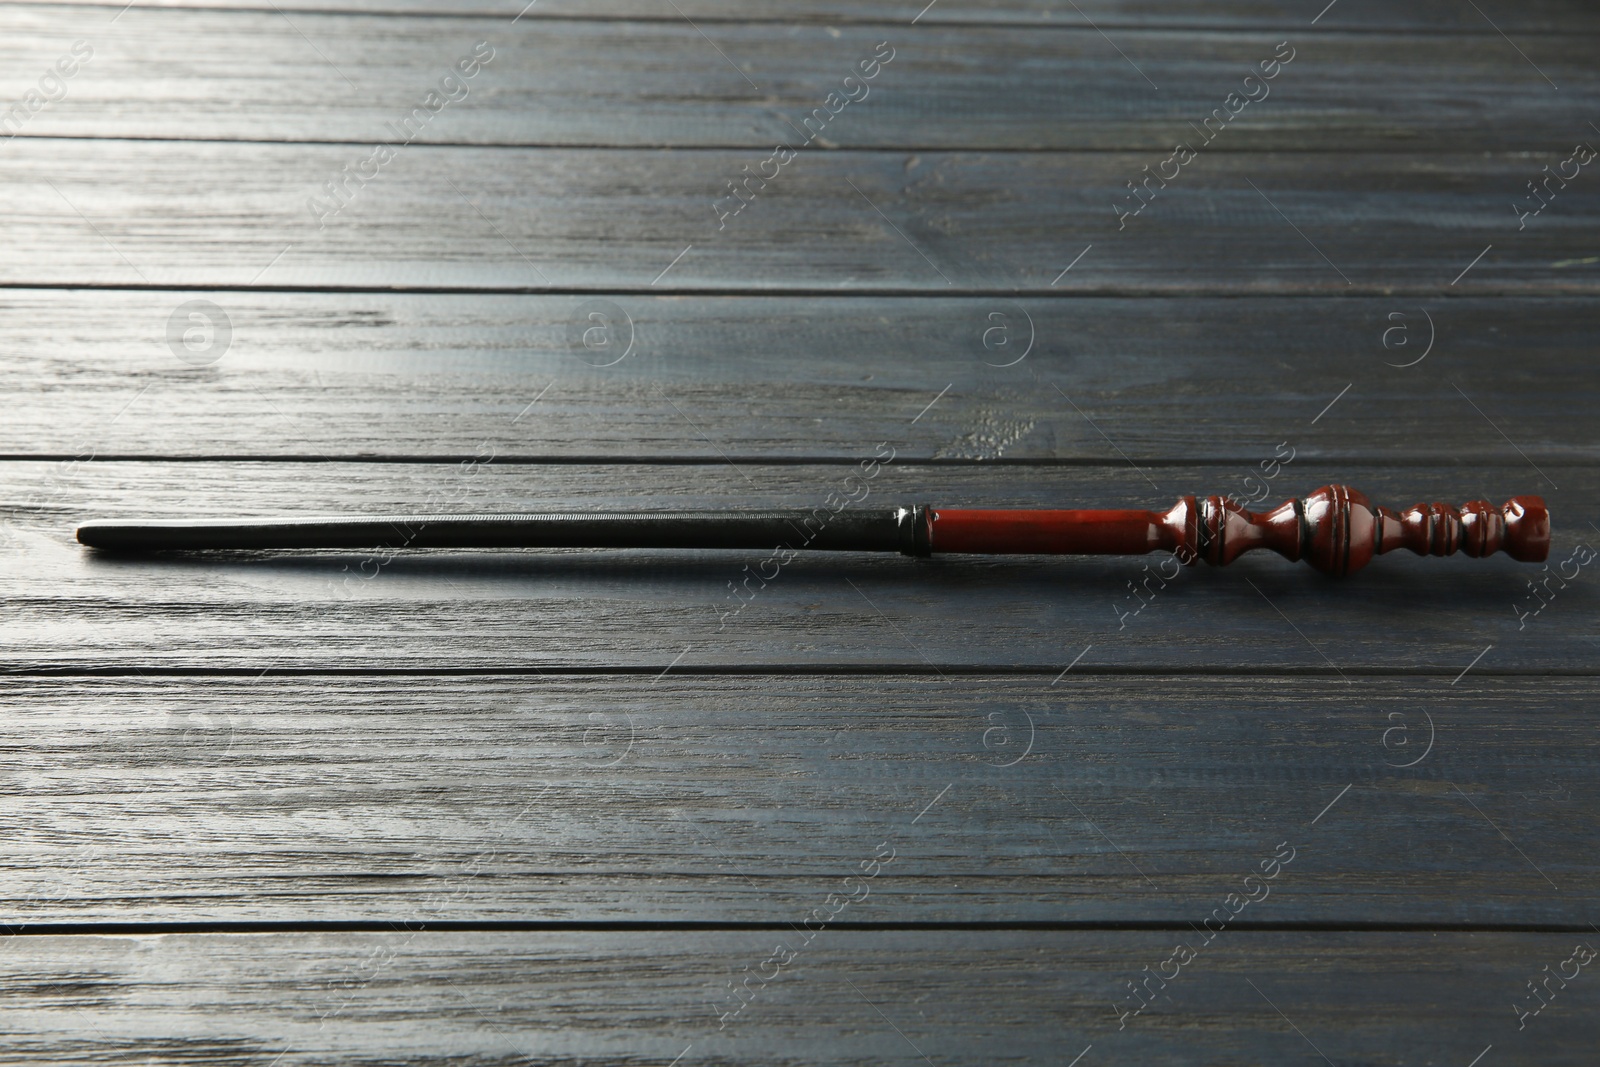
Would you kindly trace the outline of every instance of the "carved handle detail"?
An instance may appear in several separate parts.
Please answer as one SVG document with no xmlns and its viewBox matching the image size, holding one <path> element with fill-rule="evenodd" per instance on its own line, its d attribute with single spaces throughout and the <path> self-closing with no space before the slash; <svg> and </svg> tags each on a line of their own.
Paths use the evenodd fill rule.
<svg viewBox="0 0 1600 1067">
<path fill-rule="evenodd" d="M 1405 547 L 1420 555 L 1448 556 L 1460 552 L 1476 558 L 1502 551 L 1518 561 L 1539 562 L 1547 558 L 1550 538 L 1549 514 L 1542 497 L 1518 495 L 1498 508 L 1485 501 L 1472 501 L 1458 508 L 1441 503 L 1417 504 L 1400 513 L 1372 504 L 1362 493 L 1345 486 L 1331 485 L 1286 503 L 1267 514 L 1253 514 L 1224 497 L 1184 498 L 1161 518 L 1162 544 L 1189 565 L 1199 560 L 1222 566 L 1250 549 L 1268 548 L 1292 560 L 1304 560 L 1327 574 L 1340 577 L 1363 568 L 1375 555 Z"/>
</svg>

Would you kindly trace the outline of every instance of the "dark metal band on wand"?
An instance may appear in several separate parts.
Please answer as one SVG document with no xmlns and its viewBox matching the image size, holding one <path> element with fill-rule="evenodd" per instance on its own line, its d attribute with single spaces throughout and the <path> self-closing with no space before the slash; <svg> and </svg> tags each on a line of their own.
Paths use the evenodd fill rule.
<svg viewBox="0 0 1600 1067">
<path fill-rule="evenodd" d="M 1502 552 L 1519 561 L 1540 562 L 1548 555 L 1551 519 L 1542 498 L 1515 496 L 1499 507 L 1477 500 L 1458 507 L 1440 503 L 1417 504 L 1401 512 L 1373 505 L 1361 492 L 1331 484 L 1264 514 L 1253 514 L 1223 496 L 1183 497 L 1170 510 L 1008 510 L 944 508 L 926 505 L 838 512 L 811 510 L 550 513 L 477 516 L 349 516 L 258 519 L 101 521 L 86 523 L 76 531 L 79 542 L 95 548 L 125 551 L 246 549 L 595 548 L 798 550 L 897 552 L 913 556 L 948 553 L 1021 554 L 1137 554 L 1168 550 L 1185 563 L 1226 564 L 1250 549 L 1264 548 L 1337 577 L 1361 569 L 1376 555 L 1404 547 L 1420 555 L 1480 557 Z"/>
</svg>

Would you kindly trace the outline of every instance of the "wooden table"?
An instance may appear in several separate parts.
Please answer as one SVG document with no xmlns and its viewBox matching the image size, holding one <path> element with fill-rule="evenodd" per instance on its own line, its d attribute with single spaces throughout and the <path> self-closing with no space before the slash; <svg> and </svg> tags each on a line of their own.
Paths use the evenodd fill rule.
<svg viewBox="0 0 1600 1067">
<path fill-rule="evenodd" d="M 9 1062 L 788 1064 L 1593 1064 L 1600 1026 L 1597 748 L 1600 204 L 1597 11 L 1573 0 L 1275 2 L 858 0 L 462 1 L 447 15 L 418 0 L 136 3 L 0 9 L 1 382 L 5 818 L 0 1057 Z M 1159 559 L 825 559 L 706 553 L 453 552 L 115 557 L 79 549 L 71 527 L 88 516 L 911 504 L 1165 507 L 1184 492 L 1275 502 L 1338 480 L 1392 506 L 1542 492 L 1555 518 L 1551 565 L 1386 557 L 1344 584 L 1270 556 L 1153 579 Z"/>
</svg>

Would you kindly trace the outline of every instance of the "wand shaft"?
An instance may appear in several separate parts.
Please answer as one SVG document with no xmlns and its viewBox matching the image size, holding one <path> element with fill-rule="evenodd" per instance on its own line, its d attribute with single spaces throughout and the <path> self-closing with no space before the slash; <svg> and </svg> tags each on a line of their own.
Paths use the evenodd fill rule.
<svg viewBox="0 0 1600 1067">
<path fill-rule="evenodd" d="M 339 516 L 248 520 L 183 520 L 86 523 L 78 529 L 78 541 L 95 547 L 134 551 L 169 549 L 571 548 L 766 549 L 782 544 L 817 550 L 917 552 L 913 522 L 921 509 L 902 508 L 841 511 L 837 515 L 824 508 L 816 510 L 546 513 L 473 516 Z"/>
</svg>

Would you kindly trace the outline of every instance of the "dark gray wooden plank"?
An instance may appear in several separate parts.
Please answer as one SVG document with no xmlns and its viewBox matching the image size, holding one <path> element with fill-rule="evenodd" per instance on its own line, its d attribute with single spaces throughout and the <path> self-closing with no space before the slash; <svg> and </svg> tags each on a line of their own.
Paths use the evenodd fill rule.
<svg viewBox="0 0 1600 1067">
<path fill-rule="evenodd" d="M 1151 159 L 1148 154 L 811 154 L 720 233 L 713 207 L 724 177 L 749 161 L 748 153 L 487 149 L 415 147 L 320 232 L 306 199 L 351 157 L 347 146 L 13 140 L 0 162 L 0 177 L 12 194 L 11 244 L 0 265 L 0 285 L 491 287 L 578 289 L 958 291 L 1464 294 L 1593 292 L 1600 191 L 1575 184 L 1519 234 L 1512 200 L 1525 183 L 1561 157 L 1332 155 L 1226 155 L 1205 156 L 1119 233 L 1114 197 Z"/>
<path fill-rule="evenodd" d="M 1496 678 L 1491 659 L 1463 679 L 1253 677 L 1052 675 L 959 677 L 695 675 L 639 676 L 350 676 L 7 678 L 0 682 L 5 819 L 13 828 L 0 874 L 0 923 L 480 922 L 798 923 L 886 840 L 897 854 L 841 922 L 1196 923 L 1285 839 L 1297 856 L 1243 923 L 1582 924 L 1593 921 L 1600 831 L 1588 816 L 1600 799 L 1589 743 L 1596 679 Z"/>
<path fill-rule="evenodd" d="M 1329 9 L 1290 0 L 1233 0 L 1225 5 L 1194 5 L 1175 0 L 982 0 L 978 2 L 926 4 L 923 0 L 771 0 L 756 6 L 732 0 L 675 0 L 677 11 L 643 0 L 543 0 L 530 6 L 523 0 L 465 0 L 451 5 L 450 16 L 476 15 L 486 20 L 600 19 L 728 21 L 823 22 L 841 26 L 859 22 L 929 25 L 1001 23 L 1084 30 L 1092 23 L 1103 28 L 1190 26 L 1212 29 L 1283 28 L 1309 33 L 1365 28 L 1403 28 L 1427 34 L 1436 32 L 1494 34 L 1494 27 L 1524 33 L 1567 33 L 1600 30 L 1600 22 L 1591 6 L 1572 0 L 1535 0 L 1514 4 L 1493 0 L 1479 5 L 1481 11 L 1445 0 L 1416 0 L 1403 6 L 1378 0 L 1342 0 Z M 276 5 L 286 11 L 436 14 L 439 7 L 424 0 L 290 0 Z M 256 0 L 135 0 L 136 8 L 256 8 Z M 60 0 L 60 4 L 83 4 L 113 17 L 120 6 L 99 0 Z"/>
<path fill-rule="evenodd" d="M 1595 381 L 1571 371 L 1589 356 L 1596 308 L 1590 299 L 1215 299 L 537 296 L 0 290 L 1 454 L 16 456 L 493 457 L 497 460 L 859 458 L 887 433 L 903 459 L 1102 461 L 1121 453 L 1142 460 L 1226 461 L 1247 471 L 1278 456 L 1334 462 L 1493 463 L 1514 459 L 1497 425 L 1534 461 L 1594 459 L 1600 451 Z M 205 354 L 168 346 L 167 326 L 190 300 L 209 300 L 228 323 L 229 343 Z M 1230 471 L 1240 496 L 1261 495 L 1260 470 L 1248 487 Z"/>
<path fill-rule="evenodd" d="M 1114 1005 L 1129 998 L 1125 984 L 1172 956 L 1178 935 L 1167 933 L 823 933 L 758 991 L 738 1017 L 718 1030 L 729 984 L 757 971 L 787 933 L 419 933 L 16 938 L 0 958 L 11 991 L 5 1051 L 29 1062 L 94 1063 L 189 1059 L 259 1065 L 344 1062 L 678 1064 L 1068 1064 L 1181 1064 L 1322 1062 L 1466 1064 L 1493 1046 L 1483 1063 L 1591 1064 L 1597 1016 L 1584 969 L 1519 1031 L 1513 1006 L 1530 996 L 1523 983 L 1560 969 L 1572 974 L 1575 945 L 1593 946 L 1593 934 L 1223 934 L 1185 966 L 1157 1002 L 1119 1031 Z"/>
<path fill-rule="evenodd" d="M 234 11 L 131 9 L 109 25 L 104 8 L 0 8 L 0 66 L 12 72 L 0 100 L 19 98 L 79 39 L 93 52 L 50 105 L 5 130 L 23 135 L 377 143 L 669 146 L 744 148 L 752 173 L 775 145 L 922 149 L 1110 149 L 1143 151 L 1152 167 L 1178 144 L 1205 136 L 1196 129 L 1233 91 L 1263 98 L 1212 121 L 1226 126 L 1205 151 L 1328 149 L 1457 152 L 1464 148 L 1566 152 L 1591 135 L 1583 102 L 1600 92 L 1600 76 L 1590 61 L 1596 38 L 1573 34 L 1527 39 L 1522 55 L 1497 34 L 1438 37 L 1407 32 L 1306 35 L 1305 28 L 1239 33 L 1127 30 L 1115 47 L 1080 18 L 1074 33 L 1012 27 L 730 23 L 703 29 L 664 6 L 664 22 L 527 20 L 303 14 L 292 19 L 273 9 Z M 480 40 L 490 61 L 473 76 L 442 85 L 453 101 L 399 133 L 395 128 Z M 1272 62 L 1273 79 L 1242 82 L 1263 61 Z M 875 77 L 842 85 L 864 60 Z M 372 152 L 345 148 L 352 165 Z M 284 86 L 323 86 L 321 91 L 286 91 Z"/>
<path fill-rule="evenodd" d="M 1421 560 L 1407 553 L 1382 557 L 1360 576 L 1340 584 L 1274 556 L 1251 555 L 1224 569 L 1198 567 L 1159 587 L 1160 557 L 908 559 L 896 556 L 805 556 L 786 567 L 747 605 L 729 587 L 762 569 L 763 553 L 424 552 L 393 558 L 360 554 L 122 557 L 91 553 L 70 541 L 75 522 L 88 517 L 437 509 L 483 512 L 594 507 L 833 506 L 852 493 L 860 503 L 1025 506 L 1170 506 L 1180 493 L 1232 489 L 1257 467 L 1221 468 L 882 466 L 870 482 L 847 482 L 856 465 L 784 466 L 73 462 L 8 462 L 0 470 L 7 507 L 4 605 L 17 627 L 2 656 L 8 668 L 175 667 L 592 667 L 739 666 L 901 665 L 929 673 L 949 667 L 1021 665 L 1054 673 L 1093 643 L 1092 665 L 1152 669 L 1353 671 L 1374 668 L 1456 674 L 1492 642 L 1496 669 L 1590 671 L 1595 664 L 1597 591 L 1577 545 L 1594 545 L 1597 491 L 1594 466 L 1540 465 L 1560 488 L 1545 487 L 1533 467 L 1292 466 L 1267 488 L 1277 498 L 1341 479 L 1394 506 L 1543 490 L 1556 519 L 1550 571 L 1506 558 Z M 1555 600 L 1530 620 L 1517 614 L 1539 606 L 1528 582 L 1564 571 L 1569 581 L 1542 587 Z"/>
</svg>

